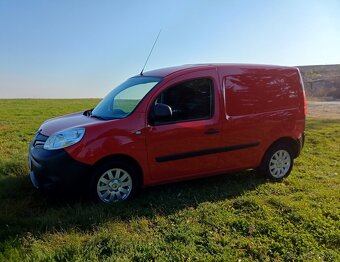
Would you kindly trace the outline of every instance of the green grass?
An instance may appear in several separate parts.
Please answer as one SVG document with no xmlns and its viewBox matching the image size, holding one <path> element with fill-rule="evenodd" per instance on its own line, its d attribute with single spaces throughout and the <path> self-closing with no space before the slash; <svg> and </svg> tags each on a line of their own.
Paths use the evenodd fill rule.
<svg viewBox="0 0 340 262">
<path fill-rule="evenodd" d="M 115 99 L 114 108 L 123 110 L 124 111 L 127 113 L 131 113 L 136 107 L 140 100 L 128 99 Z"/>
<path fill-rule="evenodd" d="M 93 107 L 99 100 L 0 100 L 0 261 L 79 261 L 132 260 L 136 261 L 167 260 L 171 261 L 188 260 L 258 261 L 286 261 L 290 260 L 313 261 L 340 261 L 340 120 L 308 119 L 306 133 L 307 141 L 302 154 L 296 161 L 292 174 L 281 183 L 273 183 L 256 176 L 253 171 L 249 171 L 145 189 L 135 200 L 111 206 L 95 205 L 79 199 L 51 201 L 34 191 L 28 179 L 27 155 L 28 143 L 43 120 L 59 115 Z"/>
</svg>

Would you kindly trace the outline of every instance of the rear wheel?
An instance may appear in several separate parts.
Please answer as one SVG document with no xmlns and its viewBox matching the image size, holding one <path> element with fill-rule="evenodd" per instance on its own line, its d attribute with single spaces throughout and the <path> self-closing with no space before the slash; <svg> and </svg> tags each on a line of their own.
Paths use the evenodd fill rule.
<svg viewBox="0 0 340 262">
<path fill-rule="evenodd" d="M 259 169 L 260 173 L 264 175 L 268 178 L 275 181 L 281 180 L 289 175 L 291 171 L 293 166 L 293 162 L 292 151 L 290 147 L 284 144 L 276 144 L 269 149 L 266 153 Z"/>
<path fill-rule="evenodd" d="M 125 163 L 121 163 L 117 161 L 112 161 L 106 163 L 97 169 L 95 172 L 94 178 L 91 184 L 91 192 L 94 198 L 98 201 L 106 204 L 110 204 L 119 202 L 130 199 L 135 195 L 139 188 L 138 177 L 137 173 L 134 167 L 129 165 Z"/>
</svg>

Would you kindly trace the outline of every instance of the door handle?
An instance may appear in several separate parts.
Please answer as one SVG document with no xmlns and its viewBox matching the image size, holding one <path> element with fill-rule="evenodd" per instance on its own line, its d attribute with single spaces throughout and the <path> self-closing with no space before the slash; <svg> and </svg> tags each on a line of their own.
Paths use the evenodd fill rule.
<svg viewBox="0 0 340 262">
<path fill-rule="evenodd" d="M 216 134 L 221 132 L 217 129 L 213 128 L 210 128 L 203 133 L 211 135 L 209 134 Z"/>
</svg>

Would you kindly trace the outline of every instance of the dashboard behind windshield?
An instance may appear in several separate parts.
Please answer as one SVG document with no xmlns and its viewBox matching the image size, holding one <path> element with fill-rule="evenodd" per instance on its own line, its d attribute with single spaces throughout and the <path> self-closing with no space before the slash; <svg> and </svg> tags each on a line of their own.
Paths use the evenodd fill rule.
<svg viewBox="0 0 340 262">
<path fill-rule="evenodd" d="M 159 77 L 148 77 L 140 76 L 131 78 L 121 84 L 114 89 L 93 109 L 92 114 L 93 117 L 97 117 L 105 120 L 114 119 L 118 119 L 123 118 L 129 115 L 136 108 L 139 103 L 153 87 L 154 87 L 163 79 Z"/>
</svg>

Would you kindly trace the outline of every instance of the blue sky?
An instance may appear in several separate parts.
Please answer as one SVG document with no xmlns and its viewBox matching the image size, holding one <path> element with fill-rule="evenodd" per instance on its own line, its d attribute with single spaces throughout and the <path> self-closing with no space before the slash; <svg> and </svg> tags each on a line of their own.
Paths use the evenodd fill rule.
<svg viewBox="0 0 340 262">
<path fill-rule="evenodd" d="M 336 0 L 281 0 L 211 0 L 131 1 L 127 0 L 105 1 L 66 0 L 54 1 L 32 1 L 0 0 L 0 98 L 32 97 L 47 98 L 102 97 L 118 84 L 127 78 L 140 72 L 158 31 L 162 27 L 162 33 L 148 64 L 146 70 L 169 66 L 193 63 L 225 62 L 230 63 L 254 63 L 288 65 L 329 64 L 340 63 L 340 1 Z"/>
</svg>

